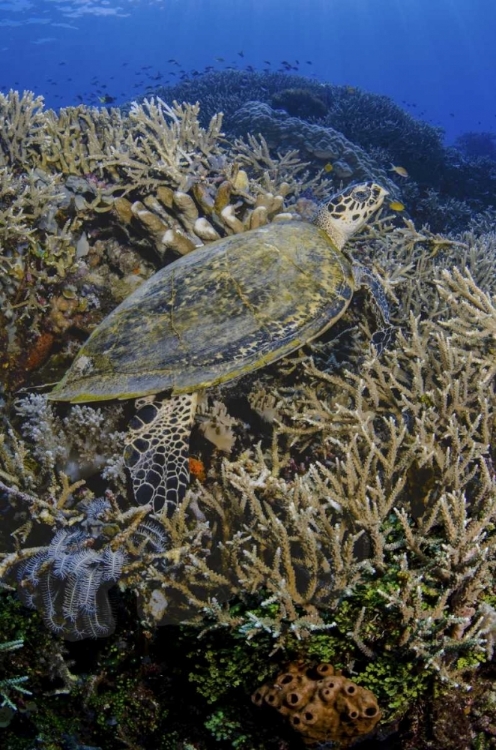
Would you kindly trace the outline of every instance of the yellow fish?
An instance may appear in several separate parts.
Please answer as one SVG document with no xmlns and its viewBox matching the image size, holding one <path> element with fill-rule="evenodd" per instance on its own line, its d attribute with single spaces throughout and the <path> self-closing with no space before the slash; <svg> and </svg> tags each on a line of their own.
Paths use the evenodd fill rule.
<svg viewBox="0 0 496 750">
<path fill-rule="evenodd" d="M 330 163 L 326 163 L 323 168 L 323 170 L 327 173 L 331 173 L 329 172 L 333 171 L 333 165 Z"/>
<path fill-rule="evenodd" d="M 393 171 L 399 175 L 406 178 L 409 176 L 407 171 L 404 167 L 400 166 L 391 165 L 391 167 L 390 171 Z"/>
<path fill-rule="evenodd" d="M 405 210 L 405 205 L 399 201 L 395 200 L 391 201 L 388 205 L 391 210 L 400 212 Z"/>
</svg>

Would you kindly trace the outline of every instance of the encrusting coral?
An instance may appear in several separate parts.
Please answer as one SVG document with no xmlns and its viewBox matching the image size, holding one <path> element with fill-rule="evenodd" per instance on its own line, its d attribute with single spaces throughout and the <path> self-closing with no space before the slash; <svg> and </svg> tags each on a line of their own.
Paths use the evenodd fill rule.
<svg viewBox="0 0 496 750">
<path fill-rule="evenodd" d="M 285 671 L 276 677 L 275 681 L 261 686 L 252 696 L 253 702 L 259 706 L 266 705 L 276 709 L 279 713 L 287 717 L 295 730 L 300 733 L 305 743 L 310 745 L 338 741 L 342 747 L 346 747 L 355 739 L 372 731 L 382 715 L 372 692 L 357 685 L 334 670 L 331 664 L 322 663 L 313 668 L 306 663 L 290 663 Z"/>
</svg>

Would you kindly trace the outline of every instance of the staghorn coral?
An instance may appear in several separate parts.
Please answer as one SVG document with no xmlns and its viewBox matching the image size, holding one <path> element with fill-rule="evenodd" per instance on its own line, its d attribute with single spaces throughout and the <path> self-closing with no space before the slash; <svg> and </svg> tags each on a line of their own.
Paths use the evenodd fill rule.
<svg viewBox="0 0 496 750">
<path fill-rule="evenodd" d="M 290 386 L 292 367 L 287 364 L 289 386 L 277 389 L 276 438 L 271 452 L 242 453 L 223 463 L 222 481 L 197 487 L 173 519 L 157 518 L 170 542 L 168 566 L 156 565 L 163 552 L 149 551 L 143 559 L 144 578 L 135 564 L 122 566 L 121 581 L 139 591 L 144 614 L 153 621 L 200 618 L 206 603 L 260 590 L 267 592 L 267 600 L 277 603 L 280 620 L 245 622 L 246 633 L 268 628 L 280 637 L 288 622 L 302 635 L 325 624 L 320 613 L 332 610 L 345 591 L 351 591 L 393 566 L 408 585 L 387 594 L 385 606 L 395 609 L 402 620 L 403 646 L 417 653 L 451 679 L 452 660 L 444 654 L 472 647 L 484 652 L 485 634 L 477 624 L 477 597 L 491 569 L 492 542 L 483 532 L 494 513 L 490 467 L 491 403 L 486 392 L 495 372 L 490 360 L 482 356 L 493 334 L 494 307 L 468 276 L 432 276 L 432 271 L 422 268 L 422 245 L 441 241 L 406 228 L 385 234 L 387 247 L 401 241 L 404 258 L 419 264 L 420 277 L 409 274 L 412 289 L 421 278 L 434 319 L 405 321 L 386 366 L 375 356 L 357 358 L 355 367 L 344 376 L 319 370 L 310 360 L 302 363 L 306 386 Z M 428 575 L 431 587 L 429 602 L 418 596 L 418 576 L 427 577 L 425 548 L 430 550 L 430 563 L 438 565 Z M 293 456 L 311 454 L 313 458 L 294 475 Z M 460 628 L 460 612 L 475 610 L 466 625 Z M 415 475 L 422 477 L 423 490 L 411 491 Z M 451 600 L 459 602 L 451 614 L 446 615 L 445 605 Z M 358 645 L 366 643 L 358 625 L 354 637 Z M 471 348 L 480 352 L 477 356 L 466 354 L 469 330 Z M 408 291 L 404 291 L 405 303 L 415 311 Z M 474 515 L 473 532 L 465 519 Z M 469 248 L 461 243 L 459 250 L 469 256 Z M 457 627 L 457 646 L 450 633 Z M 475 476 L 478 494 L 472 498 Z M 362 347 L 360 336 L 352 346 Z M 156 557 L 153 574 L 149 566 Z M 431 260 L 444 260 L 431 253 Z"/>
<path fill-rule="evenodd" d="M 33 455 L 43 472 L 50 474 L 55 468 L 69 477 L 73 481 L 92 475 L 112 464 L 115 478 L 124 481 L 123 461 L 121 457 L 123 436 L 116 428 L 122 420 L 122 410 L 118 405 L 104 411 L 86 406 L 75 406 L 63 420 L 58 417 L 44 395 L 31 394 L 17 402 L 15 407 L 17 415 L 22 418 L 21 434 L 33 444 Z M 120 470 L 116 471 L 116 466 L 120 464 Z"/>
<path fill-rule="evenodd" d="M 326 743 L 338 741 L 341 747 L 347 747 L 355 738 L 371 732 L 381 717 L 381 713 L 375 697 L 372 692 L 358 686 L 335 670 L 330 664 L 322 663 L 313 668 L 307 663 L 290 663 L 284 673 L 277 676 L 274 682 L 261 686 L 252 696 L 252 701 L 258 706 L 266 705 L 276 709 L 280 714 L 287 716 L 292 726 L 302 737 L 306 744 Z"/>
<path fill-rule="evenodd" d="M 48 110 L 45 114 L 45 137 L 41 148 L 35 158 L 37 166 L 48 172 L 59 172 L 65 175 L 83 175 L 96 174 L 102 177 L 105 173 L 104 166 L 112 156 L 113 150 L 126 136 L 124 119 L 118 109 L 94 108 L 80 105 L 76 107 L 61 108 L 58 113 Z"/>
<path fill-rule="evenodd" d="M 33 92 L 25 91 L 21 96 L 18 91 L 11 90 L 6 94 L 0 93 L 0 167 L 13 166 L 20 163 L 24 166 L 29 163 L 44 136 L 45 119 L 42 112 L 44 103 L 41 96 L 36 97 Z"/>
<path fill-rule="evenodd" d="M 212 162 L 219 153 L 219 141 L 221 137 L 222 115 L 218 114 L 213 116 L 206 130 L 201 127 L 198 120 L 199 105 L 179 104 L 175 101 L 172 107 L 158 98 L 144 101 L 141 105 L 134 103 L 129 113 L 130 135 L 125 146 L 126 155 L 124 157 L 117 153 L 116 167 L 124 167 L 127 176 L 133 181 L 148 180 L 150 185 L 165 182 L 184 189 L 187 177 L 192 172 L 199 175 L 208 173 Z"/>
<path fill-rule="evenodd" d="M 318 176 L 311 177 L 307 168 L 309 163 L 302 162 L 298 150 L 291 150 L 284 153 L 278 152 L 276 156 L 272 155 L 266 140 L 262 135 L 256 137 L 248 133 L 246 137 L 246 142 L 242 139 L 236 139 L 234 146 L 235 152 L 240 163 L 247 169 L 253 177 L 251 188 L 263 196 L 264 190 L 268 193 L 267 197 L 274 196 L 290 196 L 294 199 L 305 193 L 310 193 L 315 197 L 324 198 L 328 191 L 328 187 Z M 274 212 L 276 207 L 262 204 L 267 210 Z"/>
</svg>

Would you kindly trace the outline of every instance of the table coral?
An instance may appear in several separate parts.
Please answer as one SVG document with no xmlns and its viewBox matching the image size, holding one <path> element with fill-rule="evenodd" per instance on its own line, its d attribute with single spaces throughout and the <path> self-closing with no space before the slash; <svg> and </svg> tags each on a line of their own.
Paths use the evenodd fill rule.
<svg viewBox="0 0 496 750">
<path fill-rule="evenodd" d="M 285 672 L 279 675 L 274 682 L 266 684 L 256 690 L 252 697 L 253 702 L 259 706 L 266 705 L 274 708 L 282 715 L 287 717 L 295 730 L 300 733 L 306 745 L 339 741 L 342 747 L 348 746 L 351 741 L 372 731 L 381 717 L 381 713 L 375 697 L 372 692 L 357 685 L 336 671 L 330 664 L 322 663 L 313 668 L 306 664 L 300 662 L 290 664 Z"/>
</svg>

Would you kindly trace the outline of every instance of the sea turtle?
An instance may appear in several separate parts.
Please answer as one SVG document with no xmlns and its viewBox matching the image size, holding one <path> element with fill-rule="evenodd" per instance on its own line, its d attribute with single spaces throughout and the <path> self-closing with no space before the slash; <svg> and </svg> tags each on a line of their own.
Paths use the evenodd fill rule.
<svg viewBox="0 0 496 750">
<path fill-rule="evenodd" d="M 302 221 L 278 222 L 212 242 L 163 268 L 145 282 L 102 321 L 82 347 L 67 374 L 48 396 L 52 400 L 78 402 L 139 398 L 170 390 L 170 397 L 142 405 L 131 422 L 125 452 L 126 464 L 130 471 L 136 500 L 159 509 L 165 504 L 172 509 L 183 496 L 189 481 L 189 439 L 199 391 L 241 376 L 276 361 L 320 335 L 344 314 L 357 285 L 368 283 L 386 319 L 387 306 L 382 288 L 375 276 L 352 261 L 342 250 L 347 239 L 360 228 L 382 204 L 387 191 L 376 183 L 351 185 L 322 204 L 313 223 Z"/>
</svg>

